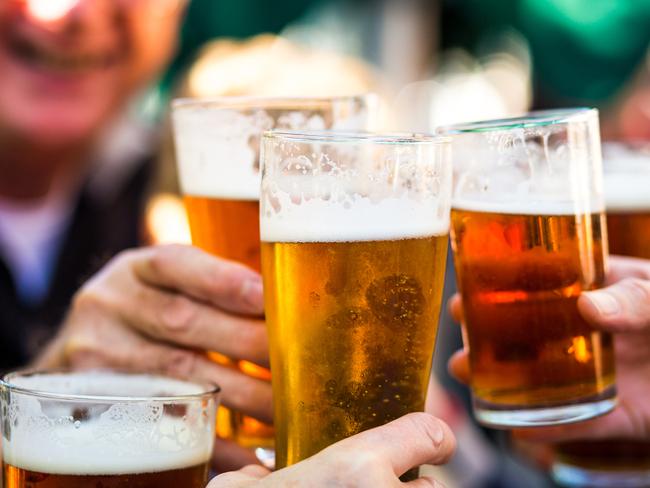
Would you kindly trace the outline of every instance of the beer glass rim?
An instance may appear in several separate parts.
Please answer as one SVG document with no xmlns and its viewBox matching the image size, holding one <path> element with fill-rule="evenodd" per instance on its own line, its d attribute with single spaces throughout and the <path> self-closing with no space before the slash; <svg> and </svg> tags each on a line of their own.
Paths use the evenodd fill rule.
<svg viewBox="0 0 650 488">
<path fill-rule="evenodd" d="M 70 401 L 79 401 L 95 403 L 171 403 L 188 402 L 218 397 L 222 388 L 214 382 L 202 380 L 182 379 L 153 373 L 120 371 L 119 369 L 101 369 L 81 370 L 59 369 L 44 370 L 36 369 L 26 369 L 3 374 L 0 380 L 0 387 L 5 388 L 11 392 L 28 396 L 53 400 Z M 12 383 L 13 379 L 40 375 L 83 374 L 93 374 L 91 373 L 112 374 L 124 377 L 148 376 L 153 378 L 184 382 L 201 387 L 201 392 L 175 395 L 129 396 L 125 395 L 98 395 L 59 393 L 40 389 L 25 387 Z"/>
<path fill-rule="evenodd" d="M 585 121 L 597 114 L 599 110 L 589 107 L 576 107 L 578 108 L 557 109 L 533 111 L 520 116 L 497 119 L 490 119 L 449 125 L 437 127 L 437 134 L 454 135 L 469 133 L 477 133 L 542 127 L 566 123 Z"/>
<path fill-rule="evenodd" d="M 286 106 L 294 107 L 300 105 L 306 105 L 366 100 L 373 100 L 378 96 L 372 92 L 367 93 L 346 95 L 326 96 L 259 96 L 255 95 L 247 96 L 228 96 L 206 97 L 181 97 L 172 100 L 171 106 L 174 111 L 186 109 L 205 108 L 222 109 L 245 108 L 282 108 Z"/>
<path fill-rule="evenodd" d="M 339 131 L 317 130 L 304 131 L 294 130 L 276 130 L 265 131 L 262 137 L 266 140 L 285 140 L 298 143 L 320 143 L 337 144 L 341 143 L 383 145 L 444 145 L 451 142 L 451 138 L 444 135 L 436 135 L 438 134 L 388 132 L 384 133 L 356 131 Z"/>
</svg>

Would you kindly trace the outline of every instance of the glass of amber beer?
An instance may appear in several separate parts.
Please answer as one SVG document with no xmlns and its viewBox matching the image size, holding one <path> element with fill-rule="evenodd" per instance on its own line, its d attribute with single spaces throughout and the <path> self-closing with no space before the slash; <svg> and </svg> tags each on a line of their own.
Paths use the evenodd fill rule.
<svg viewBox="0 0 650 488">
<path fill-rule="evenodd" d="M 475 413 L 480 422 L 495 427 L 536 426 L 566 423 L 587 419 L 610 411 L 616 403 L 613 346 L 611 335 L 593 330 L 578 314 L 577 302 L 580 292 L 603 286 L 607 261 L 607 246 L 602 185 L 601 157 L 597 111 L 588 108 L 533 113 L 526 117 L 465 124 L 442 128 L 440 132 L 451 136 L 454 153 L 454 185 L 451 225 L 452 244 L 459 291 L 462 296 L 465 344 L 468 348 Z"/>
<path fill-rule="evenodd" d="M 303 460 L 339 440 L 423 408 L 437 330 L 447 250 L 451 183 L 449 141 L 438 137 L 277 131 L 264 134 L 262 152 L 261 239 L 267 325 L 269 329 L 276 436 L 276 464 L 279 469 Z M 405 476 L 410 480 L 417 474 L 412 472 Z"/>
<path fill-rule="evenodd" d="M 139 375 L 105 371 L 81 372 L 38 372 L 9 374 L 0 381 L 0 400 L 4 488 L 166 488 L 204 488 L 207 482 L 209 461 L 212 453 L 219 388 L 215 385 L 196 383 L 149 375 Z"/>
<path fill-rule="evenodd" d="M 614 254 L 650 259 L 650 143 L 627 144 L 609 143 L 603 145 L 605 198 L 610 252 Z M 597 441 L 578 441 L 559 444 L 556 449 L 556 457 L 553 467 L 553 476 L 558 483 L 572 487 L 597 487 L 640 488 L 650 486 L 650 442 L 631 439 L 609 439 Z"/>
<path fill-rule="evenodd" d="M 193 244 L 213 254 L 242 263 L 259 272 L 260 268 L 259 203 L 260 182 L 259 159 L 260 137 L 264 131 L 275 128 L 308 129 L 365 130 L 374 104 L 374 95 L 315 98 L 226 97 L 211 100 L 183 99 L 174 101 L 172 114 L 180 182 L 189 219 Z M 244 447 L 255 447 L 261 460 L 270 463 L 272 457 L 273 429 L 249 417 L 221 409 L 218 430 L 221 437 L 231 437 Z M 211 357 L 221 363 L 238 367 L 252 376 L 267 380 L 271 378 L 268 370 L 245 361 L 236 362 L 211 352 Z"/>
</svg>

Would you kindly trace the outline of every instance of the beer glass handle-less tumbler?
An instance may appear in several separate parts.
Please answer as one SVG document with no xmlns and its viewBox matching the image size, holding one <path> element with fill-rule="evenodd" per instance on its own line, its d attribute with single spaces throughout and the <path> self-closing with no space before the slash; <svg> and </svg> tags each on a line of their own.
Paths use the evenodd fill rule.
<svg viewBox="0 0 650 488">
<path fill-rule="evenodd" d="M 262 147 L 261 238 L 267 324 L 269 328 L 276 437 L 277 468 L 300 462 L 336 441 L 423 408 L 439 316 L 447 246 L 451 181 L 448 140 L 434 137 L 322 133 L 274 132 L 265 134 Z M 410 472 L 405 477 L 411 480 L 417 473 Z"/>
<path fill-rule="evenodd" d="M 214 444 L 214 431 L 219 389 L 215 385 L 189 382 L 155 376 L 102 371 L 83 372 L 17 373 L 6 375 L 0 383 L 0 408 L 4 488 L 85 488 L 98 487 L 115 488 L 130 487 L 153 488 L 204 488 L 208 480 L 209 465 Z"/>
<path fill-rule="evenodd" d="M 539 112 L 520 118 L 466 124 L 442 128 L 440 132 L 451 137 L 454 154 L 454 186 L 452 208 L 451 232 L 458 286 L 462 298 L 465 344 L 468 348 L 475 412 L 479 422 L 498 427 L 549 425 L 584 420 L 610 411 L 615 405 L 613 340 L 610 335 L 593 330 L 581 317 L 577 304 L 580 292 L 603 286 L 607 264 L 607 245 L 602 184 L 601 154 L 597 110 L 574 109 L 551 112 Z"/>
</svg>

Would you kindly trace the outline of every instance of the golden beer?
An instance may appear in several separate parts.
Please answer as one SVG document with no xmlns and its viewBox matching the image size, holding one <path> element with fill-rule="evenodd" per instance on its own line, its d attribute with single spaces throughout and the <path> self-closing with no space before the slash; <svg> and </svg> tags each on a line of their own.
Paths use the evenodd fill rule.
<svg viewBox="0 0 650 488">
<path fill-rule="evenodd" d="M 614 379 L 613 343 L 610 335 L 596 331 L 583 320 L 578 312 L 576 302 L 581 292 L 603 286 L 605 273 L 604 214 L 598 213 L 589 215 L 513 214 L 455 208 L 452 212 L 452 234 L 458 283 L 463 301 L 466 342 L 469 346 L 471 382 L 477 405 L 486 405 L 488 409 L 511 408 L 541 408 L 586 402 L 612 394 Z"/>
<path fill-rule="evenodd" d="M 4 488 L 146 488 L 205 488 L 208 478 L 209 467 L 207 462 L 201 465 L 186 468 L 157 472 L 152 472 L 117 474 L 84 474 L 84 464 L 78 465 L 79 473 L 44 473 L 16 467 L 4 463 Z"/>
<path fill-rule="evenodd" d="M 259 141 L 263 131 L 276 127 L 296 127 L 315 126 L 323 129 L 339 125 L 360 129 L 366 126 L 366 99 L 362 97 L 349 97 L 314 99 L 243 98 L 233 97 L 210 101 L 200 100 L 183 100 L 175 102 L 173 115 L 179 172 L 194 246 L 221 257 L 242 263 L 260 273 L 259 194 L 260 179 L 259 166 Z M 245 415 L 222 408 L 219 414 L 218 432 L 223 437 L 234 437 L 242 446 L 270 448 L 273 444 L 273 428 Z M 267 369 L 246 361 L 233 362 L 219 353 L 209 352 L 209 357 L 222 364 L 231 365 L 256 378 L 270 380 L 270 373 Z"/>
<path fill-rule="evenodd" d="M 607 219 L 610 252 L 613 254 L 650 259 L 650 208 L 642 210 L 624 210 L 620 209 L 608 210 Z"/>
<path fill-rule="evenodd" d="M 260 273 L 259 202 L 256 200 L 233 200 L 186 195 L 184 199 L 190 223 L 193 244 L 206 251 L 224 258 L 242 263 Z"/>
<path fill-rule="evenodd" d="M 267 313 L 272 355 L 276 440 L 276 466 L 280 468 L 303 460 L 335 442 L 364 430 L 384 424 L 410 412 L 423 410 L 439 316 L 447 247 L 447 235 L 366 242 L 264 242 L 262 246 Z"/>
<path fill-rule="evenodd" d="M 263 168 L 261 212 L 262 263 L 266 312 L 273 377 L 274 424 L 276 429 L 276 467 L 281 468 L 302 461 L 337 441 L 424 408 L 441 303 L 448 241 L 451 169 L 447 139 L 414 135 L 384 135 L 285 131 L 263 135 Z M 416 468 L 402 475 L 402 481 L 417 479 Z"/>
</svg>

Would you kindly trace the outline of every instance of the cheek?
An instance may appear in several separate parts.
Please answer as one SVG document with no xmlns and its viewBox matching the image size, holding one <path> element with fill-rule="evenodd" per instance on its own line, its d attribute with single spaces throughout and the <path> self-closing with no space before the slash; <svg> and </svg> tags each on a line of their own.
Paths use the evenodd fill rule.
<svg viewBox="0 0 650 488">
<path fill-rule="evenodd" d="M 3 55 L 0 50 L 0 126 L 19 134 L 26 139 L 47 145 L 64 145 L 71 144 L 92 136 L 111 115 L 119 101 L 123 89 L 118 72 L 94 73 L 72 78 L 59 79 L 50 75 L 36 72 Z"/>
</svg>

